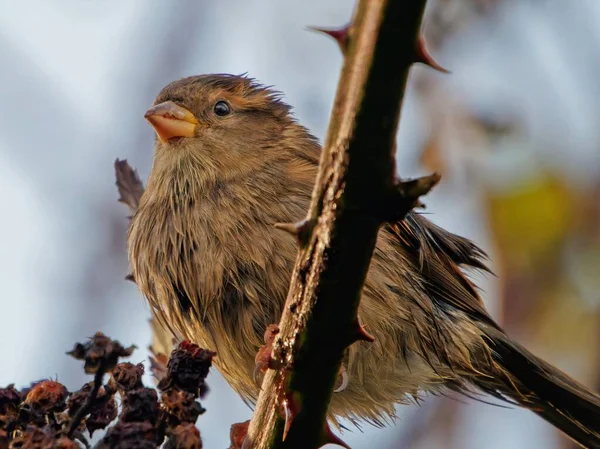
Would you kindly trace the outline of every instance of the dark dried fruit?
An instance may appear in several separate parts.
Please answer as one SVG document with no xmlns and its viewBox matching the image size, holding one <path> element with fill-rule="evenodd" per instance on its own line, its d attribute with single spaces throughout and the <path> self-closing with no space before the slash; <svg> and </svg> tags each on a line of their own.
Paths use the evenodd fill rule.
<svg viewBox="0 0 600 449">
<path fill-rule="evenodd" d="M 14 384 L 11 384 L 4 388 L 0 388 L 0 414 L 4 414 L 18 406 L 22 400 L 21 394 L 14 388 Z"/>
<path fill-rule="evenodd" d="M 118 411 L 117 404 L 114 398 L 105 393 L 102 397 L 99 395 L 94 405 L 93 405 L 89 416 L 86 420 L 86 427 L 91 437 L 95 431 L 99 429 L 104 429 L 117 417 Z"/>
<path fill-rule="evenodd" d="M 97 449 L 155 449 L 161 442 L 156 440 L 156 432 L 151 424 L 147 422 L 117 422 L 117 424 L 109 429 L 106 434 L 96 446 Z"/>
<path fill-rule="evenodd" d="M 157 422 L 160 411 L 157 394 L 156 390 L 149 388 L 142 388 L 128 392 L 123 399 L 123 404 L 120 419 L 124 422 L 139 422 L 146 421 L 154 424 Z"/>
<path fill-rule="evenodd" d="M 19 406 L 22 400 L 22 395 L 14 387 L 12 384 L 4 388 L 0 388 L 0 428 L 9 432 L 13 430 L 17 422 L 19 414 Z M 2 441 L 0 436 L 0 448 L 2 448 Z"/>
<path fill-rule="evenodd" d="M 72 393 L 69 397 L 67 401 L 68 411 L 69 416 L 73 416 L 84 404 L 93 388 L 93 382 L 88 382 L 82 386 L 80 390 Z M 102 393 L 99 391 L 99 395 Z"/>
<path fill-rule="evenodd" d="M 74 441 L 66 437 L 61 437 L 56 440 L 54 444 L 53 449 L 81 449 L 81 447 Z"/>
<path fill-rule="evenodd" d="M 67 353 L 77 359 L 85 361 L 84 369 L 87 374 L 94 374 L 102 364 L 104 370 L 108 372 L 112 371 L 118 362 L 119 357 L 126 357 L 130 356 L 135 348 L 135 345 L 125 348 L 117 341 L 111 339 L 98 331 L 86 344 L 78 343 L 76 344 L 73 350 Z"/>
<path fill-rule="evenodd" d="M 182 390 L 172 389 L 161 394 L 161 407 L 165 415 L 165 419 L 169 428 L 173 428 L 183 423 L 195 423 L 199 415 L 205 411 L 200 404 L 195 398 L 193 394 Z"/>
<path fill-rule="evenodd" d="M 166 358 L 163 368 L 168 378 L 163 383 L 162 404 L 158 400 L 158 390 L 143 387 L 142 378 L 144 371 L 143 364 L 118 363 L 119 357 L 130 355 L 135 347 L 126 348 L 99 332 L 85 344 L 76 344 L 70 355 L 85 362 L 86 373 L 94 373 L 94 380 L 83 385 L 80 390 L 70 393 L 61 383 L 51 380 L 40 381 L 20 391 L 16 390 L 13 385 L 0 389 L 0 449 L 76 449 L 89 448 L 89 444 L 84 434 L 86 430 L 92 435 L 99 429 L 105 429 L 117 419 L 117 423 L 108 430 L 93 449 L 153 449 L 162 445 L 166 434 L 169 438 L 165 443 L 166 449 L 200 449 L 202 445 L 200 434 L 193 424 L 204 410 L 196 398 L 207 389 L 205 382 L 214 353 L 187 342 L 182 344 L 173 352 L 174 360 L 167 365 Z M 115 395 L 118 391 L 121 395 L 122 406 L 120 415 Z M 103 386 L 106 372 L 112 372 L 110 381 Z"/>
<path fill-rule="evenodd" d="M 116 417 L 118 413 L 117 405 L 112 391 L 107 391 L 101 387 L 98 391 L 96 398 L 88 410 L 89 416 L 86 421 L 78 426 L 79 430 L 83 431 L 85 426 L 92 436 L 94 431 L 106 428 Z M 68 408 L 68 415 L 73 418 L 87 401 L 94 387 L 94 383 L 90 382 L 83 385 L 81 389 L 71 394 L 67 402 Z"/>
<path fill-rule="evenodd" d="M 0 427 L 0 449 L 8 449 L 9 447 L 9 436 L 8 432 Z"/>
<path fill-rule="evenodd" d="M 122 393 L 144 387 L 143 386 L 142 379 L 144 372 L 144 366 L 140 363 L 136 365 L 129 362 L 118 363 L 113 371 L 111 377 L 110 381 L 113 387 L 117 389 Z"/>
<path fill-rule="evenodd" d="M 206 393 L 207 389 L 205 381 L 212 363 L 212 359 L 217 353 L 202 348 L 188 341 L 183 341 L 178 346 L 171 354 L 167 367 L 167 375 L 158 383 L 158 388 L 163 391 L 173 388 L 178 388 L 201 397 Z"/>
<path fill-rule="evenodd" d="M 173 431 L 170 437 L 166 442 L 162 449 L 202 449 L 202 443 L 199 430 L 192 424 L 183 424 L 176 427 Z"/>
<path fill-rule="evenodd" d="M 62 412 L 66 407 L 66 401 L 69 394 L 68 390 L 61 383 L 50 380 L 45 380 L 36 384 L 31 388 L 26 397 L 24 403 L 34 412 L 44 413 L 55 412 Z"/>
<path fill-rule="evenodd" d="M 246 421 L 241 423 L 236 423 L 231 426 L 230 431 L 230 442 L 231 444 L 229 449 L 241 449 L 243 445 L 245 439 L 247 435 L 248 429 L 250 423 L 250 419 Z"/>
<path fill-rule="evenodd" d="M 51 430 L 46 428 L 43 429 L 38 427 L 28 426 L 24 432 L 21 432 L 13 438 L 9 445 L 9 449 L 53 449 L 55 433 Z"/>
</svg>

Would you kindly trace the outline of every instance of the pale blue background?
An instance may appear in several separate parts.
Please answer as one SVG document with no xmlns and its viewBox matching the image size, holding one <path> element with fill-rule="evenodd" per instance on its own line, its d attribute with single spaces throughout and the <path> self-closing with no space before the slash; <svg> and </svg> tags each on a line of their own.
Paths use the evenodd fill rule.
<svg viewBox="0 0 600 449">
<path fill-rule="evenodd" d="M 134 362 L 146 359 L 144 347 L 149 341 L 148 310 L 133 284 L 122 280 L 127 270 L 125 247 L 126 208 L 117 203 L 112 164 L 115 158 L 128 158 L 145 179 L 150 168 L 153 134 L 142 115 L 162 86 L 178 77 L 205 72 L 247 73 L 283 91 L 300 119 L 320 137 L 325 133 L 342 57 L 333 42 L 305 30 L 306 25 L 336 26 L 348 22 L 354 2 L 338 0 L 172 1 L 130 0 L 0 0 L 0 285 L 0 385 L 56 376 L 74 390 L 87 380 L 78 363 L 63 355 L 72 343 L 101 330 L 126 344 L 135 343 L 142 347 L 133 358 Z M 483 109 L 516 108 L 526 117 L 547 161 L 562 167 L 575 181 L 584 183 L 599 166 L 598 141 L 600 50 L 600 3 L 592 0 L 506 1 L 496 21 L 476 24 L 452 40 L 436 58 L 455 72 L 443 81 L 444 89 L 465 91 L 471 102 Z M 532 413 L 468 403 L 462 449 L 555 448 L 554 431 Z M 432 219 L 487 246 L 487 239 L 476 192 L 455 184 L 427 198 Z M 198 421 L 207 448 L 227 448 L 230 423 L 249 419 L 250 411 L 213 371 L 210 378 L 211 393 L 203 404 L 209 410 Z M 427 128 L 413 94 L 408 94 L 400 135 L 400 172 L 406 176 L 420 173 L 413 160 Z M 397 447 L 416 407 L 405 407 L 400 414 L 407 418 L 396 427 L 344 436 L 352 447 Z M 494 282 L 485 280 L 486 300 L 494 311 Z M 513 166 L 503 170 L 499 159 L 500 178 L 514 174 Z M 423 447 L 444 447 L 443 442 L 428 441 Z M 573 149 L 568 155 L 559 151 L 564 143 Z M 402 449 L 414 447 L 404 440 Z"/>
</svg>

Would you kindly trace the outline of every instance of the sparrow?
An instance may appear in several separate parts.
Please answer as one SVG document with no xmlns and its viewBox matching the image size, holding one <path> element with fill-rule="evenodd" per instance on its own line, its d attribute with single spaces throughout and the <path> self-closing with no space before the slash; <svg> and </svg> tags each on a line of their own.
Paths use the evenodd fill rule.
<svg viewBox="0 0 600 449">
<path fill-rule="evenodd" d="M 184 78 L 165 86 L 144 116 L 156 132 L 153 163 L 146 188 L 128 231 L 128 253 L 136 283 L 158 321 L 172 333 L 218 352 L 214 363 L 231 387 L 252 405 L 256 400 L 260 389 L 254 379 L 255 359 L 268 326 L 280 320 L 298 248 L 294 237 L 273 228 L 276 223 L 298 222 L 306 216 L 316 178 L 321 148 L 318 140 L 295 119 L 280 93 L 248 77 L 226 74 L 210 74 Z M 470 270 L 487 270 L 485 253 L 474 243 L 441 228 L 413 211 L 400 221 L 382 226 L 362 294 L 358 315 L 376 341 L 351 344 L 343 363 L 347 378 L 342 390 L 333 395 L 327 416 L 336 423 L 339 418 L 382 425 L 393 419 L 395 406 L 426 395 L 454 391 L 466 394 L 485 393 L 533 411 L 586 448 L 600 448 L 600 397 L 561 371 L 537 357 L 508 336 L 487 312 L 476 287 L 468 277 Z"/>
</svg>

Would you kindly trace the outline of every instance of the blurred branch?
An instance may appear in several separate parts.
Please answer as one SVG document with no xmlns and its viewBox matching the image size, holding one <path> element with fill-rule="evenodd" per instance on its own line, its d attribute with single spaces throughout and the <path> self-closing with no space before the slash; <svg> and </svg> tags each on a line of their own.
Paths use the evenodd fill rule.
<svg viewBox="0 0 600 449">
<path fill-rule="evenodd" d="M 297 225 L 279 225 L 280 228 L 296 233 L 301 247 L 293 273 L 287 300 L 271 356 L 271 366 L 278 368 L 267 372 L 244 446 L 256 449 L 277 448 L 316 448 L 328 443 L 344 444 L 331 434 L 325 419 L 335 380 L 338 374 L 345 349 L 359 339 L 371 339 L 358 323 L 357 312 L 361 291 L 380 227 L 385 221 L 402 219 L 418 202 L 419 196 L 426 194 L 439 179 L 437 175 L 406 183 L 398 182 L 395 175 L 395 140 L 408 72 L 414 62 L 423 62 L 434 66 L 419 35 L 426 1 L 399 2 L 390 0 L 361 0 L 357 8 L 352 25 L 340 34 L 345 58 L 316 185 L 307 219 Z"/>
</svg>

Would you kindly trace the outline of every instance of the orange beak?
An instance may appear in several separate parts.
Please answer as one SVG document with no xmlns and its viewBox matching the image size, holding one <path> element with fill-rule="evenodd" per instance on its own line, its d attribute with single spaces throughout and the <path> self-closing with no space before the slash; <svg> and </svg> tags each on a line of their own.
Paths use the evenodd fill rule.
<svg viewBox="0 0 600 449">
<path fill-rule="evenodd" d="M 154 106 L 147 111 L 144 116 L 153 127 L 160 141 L 164 143 L 172 138 L 179 137 L 192 137 L 199 122 L 191 111 L 178 105 L 171 101 L 167 101 Z"/>
</svg>

